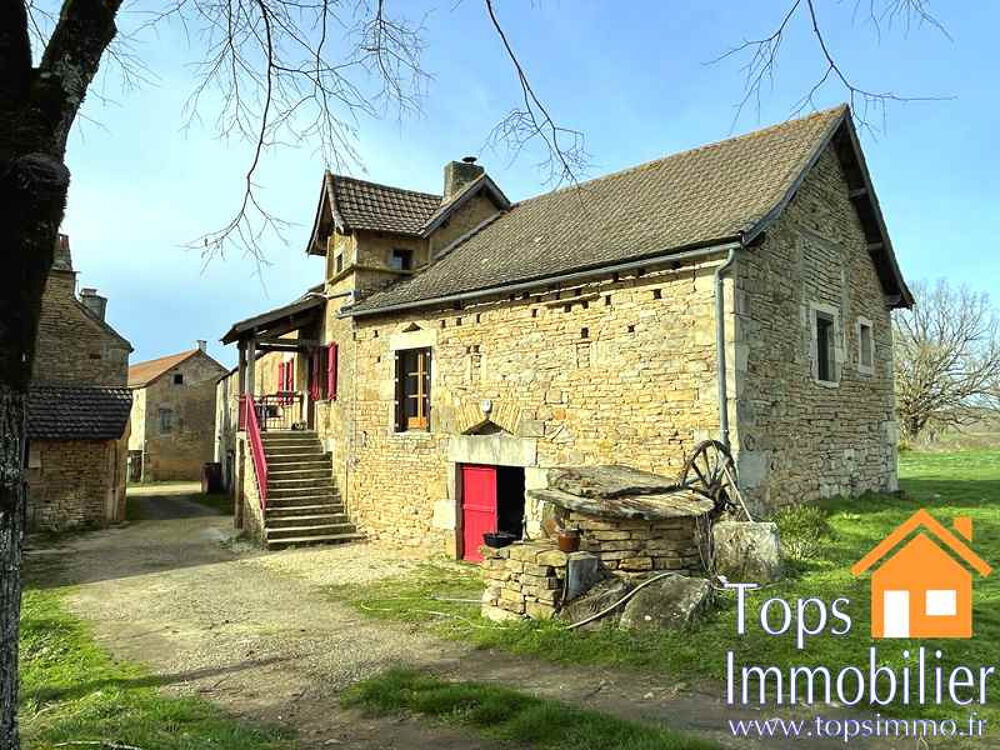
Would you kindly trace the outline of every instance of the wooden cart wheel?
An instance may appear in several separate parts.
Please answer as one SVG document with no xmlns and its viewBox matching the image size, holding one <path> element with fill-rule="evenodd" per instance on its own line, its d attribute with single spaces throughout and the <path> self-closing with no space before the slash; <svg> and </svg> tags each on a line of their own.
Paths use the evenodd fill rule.
<svg viewBox="0 0 1000 750">
<path fill-rule="evenodd" d="M 733 499 L 736 493 L 733 484 L 736 474 L 734 461 L 727 447 L 717 440 L 707 440 L 698 444 L 686 461 L 679 477 L 679 484 L 711 500 L 715 505 L 713 516 L 721 515 L 725 510 L 735 510 Z"/>
</svg>

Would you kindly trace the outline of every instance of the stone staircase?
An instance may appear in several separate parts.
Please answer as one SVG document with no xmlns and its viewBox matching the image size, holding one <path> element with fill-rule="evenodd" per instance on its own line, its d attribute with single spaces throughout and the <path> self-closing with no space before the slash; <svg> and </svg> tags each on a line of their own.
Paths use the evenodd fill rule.
<svg viewBox="0 0 1000 750">
<path fill-rule="evenodd" d="M 270 550 L 294 545 L 349 542 L 365 538 L 349 520 L 333 478 L 331 455 L 325 452 L 316 433 L 303 431 L 278 431 L 261 433 L 268 469 L 268 498 L 264 522 L 266 544 Z"/>
</svg>

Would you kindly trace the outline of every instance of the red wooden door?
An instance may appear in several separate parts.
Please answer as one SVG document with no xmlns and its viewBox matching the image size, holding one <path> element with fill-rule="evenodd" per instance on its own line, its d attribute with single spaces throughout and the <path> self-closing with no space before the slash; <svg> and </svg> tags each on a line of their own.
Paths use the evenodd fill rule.
<svg viewBox="0 0 1000 750">
<path fill-rule="evenodd" d="M 463 559 L 470 561 L 481 561 L 480 547 L 483 543 L 483 533 L 497 531 L 497 477 L 496 468 L 490 466 L 462 465 L 463 507 Z"/>
</svg>

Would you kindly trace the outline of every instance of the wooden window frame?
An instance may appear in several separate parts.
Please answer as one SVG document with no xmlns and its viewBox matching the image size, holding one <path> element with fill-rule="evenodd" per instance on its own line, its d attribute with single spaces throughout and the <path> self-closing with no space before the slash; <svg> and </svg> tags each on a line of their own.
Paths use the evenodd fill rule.
<svg viewBox="0 0 1000 750">
<path fill-rule="evenodd" d="M 395 351 L 395 384 L 396 388 L 395 415 L 395 433 L 413 432 L 431 432 L 431 396 L 432 350 L 429 346 L 424 348 L 403 349 Z M 415 402 L 413 417 L 408 407 L 411 402 Z"/>
</svg>

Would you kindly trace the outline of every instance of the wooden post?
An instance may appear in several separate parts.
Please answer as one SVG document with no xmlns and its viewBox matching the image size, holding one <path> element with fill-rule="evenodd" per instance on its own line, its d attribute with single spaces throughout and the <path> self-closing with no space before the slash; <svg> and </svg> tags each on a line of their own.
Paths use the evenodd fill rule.
<svg viewBox="0 0 1000 750">
<path fill-rule="evenodd" d="M 245 386 L 245 392 L 248 397 L 253 397 L 255 389 L 255 370 L 256 348 L 256 338 L 251 338 L 248 342 L 248 348 L 246 356 L 246 362 L 247 376 Z"/>
<path fill-rule="evenodd" d="M 241 340 L 238 344 L 239 359 L 238 360 L 238 394 L 243 394 L 246 390 L 246 371 L 247 367 L 246 356 L 246 343 Z"/>
</svg>

